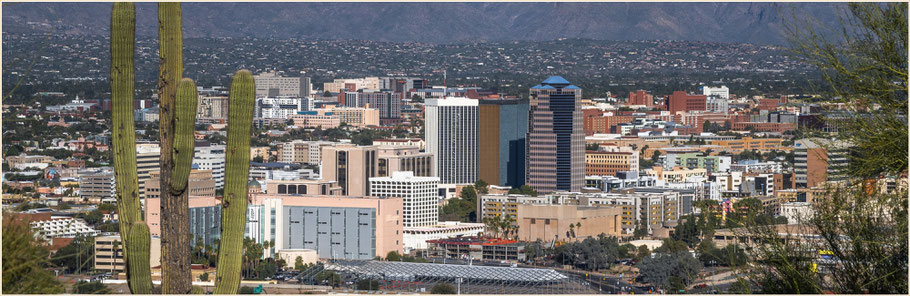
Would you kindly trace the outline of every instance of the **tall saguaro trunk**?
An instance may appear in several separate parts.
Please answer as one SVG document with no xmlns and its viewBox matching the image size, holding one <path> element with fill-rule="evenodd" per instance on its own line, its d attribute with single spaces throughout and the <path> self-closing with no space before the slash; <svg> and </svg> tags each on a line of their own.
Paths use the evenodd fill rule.
<svg viewBox="0 0 910 296">
<path fill-rule="evenodd" d="M 135 5 L 131 3 L 114 3 L 111 16 L 111 65 L 110 74 L 113 112 L 112 117 L 113 151 L 120 229 L 122 244 L 126 259 L 128 283 L 131 292 L 135 294 L 151 294 L 151 286 L 149 260 L 150 237 L 147 225 L 142 220 L 138 192 L 138 179 L 136 159 L 135 134 L 133 111 L 135 32 Z"/>
<path fill-rule="evenodd" d="M 188 107 L 194 111 L 196 98 L 192 98 L 192 102 L 185 98 L 177 99 L 178 82 L 182 77 L 182 43 L 181 4 L 173 2 L 158 3 L 159 65 L 158 89 L 160 114 L 160 169 L 162 248 L 162 292 L 166 294 L 186 294 L 191 292 L 190 250 L 191 246 L 189 228 L 187 179 L 192 159 L 193 149 L 192 126 L 187 136 L 185 125 L 195 126 L 195 111 L 190 117 L 180 110 Z"/>
<path fill-rule="evenodd" d="M 222 227 L 214 294 L 237 294 L 241 278 L 244 231 L 246 220 L 248 197 L 248 184 L 250 161 L 250 134 L 252 123 L 255 89 L 254 80 L 250 71 L 240 70 L 234 76 L 230 87 L 229 102 L 228 135 L 226 153 L 226 175 L 224 196 L 222 204 Z"/>
</svg>

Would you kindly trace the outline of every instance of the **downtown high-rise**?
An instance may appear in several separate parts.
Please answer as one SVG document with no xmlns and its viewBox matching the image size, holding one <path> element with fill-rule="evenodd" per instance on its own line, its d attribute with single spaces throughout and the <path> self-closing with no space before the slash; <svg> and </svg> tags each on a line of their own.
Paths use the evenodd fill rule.
<svg viewBox="0 0 910 296">
<path fill-rule="evenodd" d="M 582 93 L 581 89 L 560 76 L 552 76 L 530 89 L 530 103 L 527 154 L 527 184 L 541 194 L 556 191 L 569 191 L 580 192 L 584 182 L 584 139 L 583 120 L 580 102 Z"/>
<path fill-rule="evenodd" d="M 479 99 L 479 117 L 478 132 L 479 162 L 478 166 L 479 178 L 490 184 L 517 188 L 525 184 L 526 178 L 525 170 L 528 124 L 529 104 L 527 99 L 512 99 L 499 98 L 495 99 Z"/>
<path fill-rule="evenodd" d="M 433 154 L 435 158 L 435 168 L 441 184 L 467 184 L 474 183 L 478 177 L 478 100 L 461 97 L 449 97 L 442 99 L 431 99 L 426 101 L 426 152 Z"/>
</svg>

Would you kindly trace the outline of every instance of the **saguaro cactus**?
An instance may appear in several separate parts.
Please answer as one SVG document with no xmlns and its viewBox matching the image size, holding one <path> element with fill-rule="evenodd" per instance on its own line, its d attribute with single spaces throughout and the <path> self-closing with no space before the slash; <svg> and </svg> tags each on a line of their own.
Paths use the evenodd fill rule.
<svg viewBox="0 0 910 296">
<path fill-rule="evenodd" d="M 178 96 L 178 82 L 182 77 L 182 39 L 181 8 L 180 3 L 168 2 L 158 4 L 159 54 L 159 71 L 158 90 L 160 115 L 159 122 L 161 158 L 160 159 L 161 216 L 166 218 L 162 220 L 162 292 L 168 294 L 185 294 L 191 292 L 190 246 L 187 181 L 194 148 L 193 131 L 195 123 L 196 98 L 194 85 L 192 96 L 188 90 L 183 96 Z M 180 83 L 191 85 L 192 81 Z"/>
<path fill-rule="evenodd" d="M 215 294 L 237 294 L 240 285 L 244 230 L 246 221 L 247 207 L 250 148 L 250 132 L 252 123 L 255 89 L 252 73 L 246 70 L 240 70 L 234 76 L 230 87 L 227 149 L 226 147 L 225 195 L 222 202 L 222 228 L 215 287 Z"/>
<path fill-rule="evenodd" d="M 133 3 L 114 3 L 111 16 L 111 89 L 113 110 L 112 115 L 113 150 L 119 218 L 121 238 L 126 259 L 128 282 L 131 292 L 135 294 L 151 294 L 151 286 L 149 262 L 150 237 L 147 225 L 142 220 L 138 192 L 138 178 L 136 160 L 135 131 L 133 113 L 135 24 L 135 7 Z"/>
</svg>

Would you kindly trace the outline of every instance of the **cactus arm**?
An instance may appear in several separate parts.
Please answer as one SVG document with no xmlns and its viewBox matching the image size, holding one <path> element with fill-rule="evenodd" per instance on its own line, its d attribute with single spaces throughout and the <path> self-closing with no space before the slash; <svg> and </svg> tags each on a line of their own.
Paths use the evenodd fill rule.
<svg viewBox="0 0 910 296">
<path fill-rule="evenodd" d="M 226 171 L 225 194 L 222 205 L 222 229 L 214 294 L 237 294 L 241 279 L 241 270 L 243 243 L 247 209 L 250 143 L 250 134 L 252 123 L 255 90 L 254 81 L 251 73 L 246 70 L 241 70 L 234 75 L 230 89 L 229 104 L 228 135 L 226 153 Z"/>
<path fill-rule="evenodd" d="M 151 293 L 152 285 L 150 275 L 150 261 L 149 257 L 150 249 L 150 233 L 147 224 L 142 221 L 139 221 L 132 224 L 130 228 L 127 241 L 130 246 L 129 252 L 126 253 L 127 261 L 128 274 L 130 278 L 128 282 L 130 289 L 134 294 L 147 294 Z"/>
<path fill-rule="evenodd" d="M 174 153 L 179 109 L 181 104 L 176 100 L 178 83 L 182 77 L 182 43 L 181 4 L 174 2 L 163 2 L 158 4 L 159 54 L 159 72 L 158 87 L 160 116 L 159 123 L 161 155 L 160 161 L 161 183 L 161 216 L 167 218 L 162 220 L 162 292 L 166 294 L 186 294 L 190 292 L 192 279 L 190 269 L 190 243 L 188 208 L 188 198 L 185 190 L 180 194 L 172 194 L 172 176 L 177 166 Z"/>
<path fill-rule="evenodd" d="M 118 202 L 119 220 L 123 251 L 126 255 L 127 274 L 130 291 L 135 294 L 151 294 L 149 239 L 148 228 L 142 220 L 138 192 L 138 177 L 136 161 L 135 132 L 133 113 L 134 67 L 135 19 L 135 5 L 131 3 L 114 3 L 111 18 L 111 89 L 113 110 L 112 115 L 116 198 Z M 144 227 L 144 240 L 132 238 L 142 236 L 142 232 L 133 230 Z"/>
<path fill-rule="evenodd" d="M 193 159 L 195 140 L 194 135 L 196 111 L 198 96 L 196 86 L 191 78 L 183 78 L 178 85 L 176 101 L 177 105 L 176 112 L 173 156 L 174 158 L 174 169 L 171 178 L 171 185 L 172 195 L 176 196 L 185 193 L 187 188 L 189 173 Z"/>
</svg>

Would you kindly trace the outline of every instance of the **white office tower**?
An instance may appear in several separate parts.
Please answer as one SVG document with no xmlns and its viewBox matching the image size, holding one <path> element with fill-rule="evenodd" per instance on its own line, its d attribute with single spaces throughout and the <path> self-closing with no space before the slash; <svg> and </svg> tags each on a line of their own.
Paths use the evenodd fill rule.
<svg viewBox="0 0 910 296">
<path fill-rule="evenodd" d="M 438 191 L 439 177 L 415 177 L 412 171 L 400 171 L 393 172 L 391 177 L 373 177 L 369 179 L 370 185 L 370 195 L 387 198 L 391 197 L 402 198 L 404 203 L 403 212 L 403 228 L 414 227 L 429 226 L 437 224 L 438 220 Z"/>
<path fill-rule="evenodd" d="M 714 96 L 722 98 L 726 100 L 729 100 L 729 88 L 725 86 L 715 87 L 704 86 L 703 89 L 703 95 L 707 96 L 709 97 Z"/>
<path fill-rule="evenodd" d="M 426 151 L 434 155 L 434 164 L 441 184 L 471 184 L 477 180 L 478 172 L 478 101 L 464 97 L 450 97 L 443 99 L 431 99 L 426 101 Z"/>
<path fill-rule="evenodd" d="M 225 169 L 225 145 L 216 145 L 200 146 L 200 142 L 196 144 L 192 167 L 195 169 L 208 170 L 212 170 L 212 176 L 215 181 L 215 188 L 219 189 L 224 187 Z"/>
<path fill-rule="evenodd" d="M 255 102 L 254 117 L 260 119 L 287 119 L 301 111 L 309 111 L 313 109 L 313 101 L 306 97 L 299 97 L 281 96 L 279 97 L 273 97 L 257 98 Z"/>
</svg>

